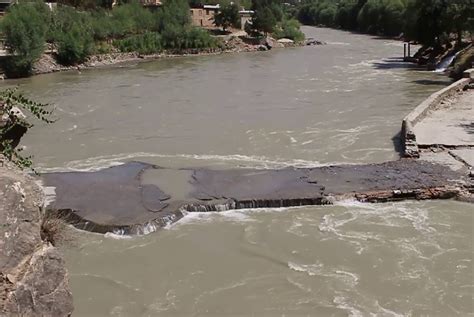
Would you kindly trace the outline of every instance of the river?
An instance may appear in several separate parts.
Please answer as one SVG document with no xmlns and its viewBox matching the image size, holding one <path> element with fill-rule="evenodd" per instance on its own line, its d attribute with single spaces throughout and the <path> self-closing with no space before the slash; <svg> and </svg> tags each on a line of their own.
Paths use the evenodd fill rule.
<svg viewBox="0 0 474 317">
<path fill-rule="evenodd" d="M 94 170 L 132 160 L 139 160 L 171 167 L 208 166 L 214 168 L 245 167 L 269 168 L 290 166 L 317 166 L 322 164 L 379 162 L 397 159 L 396 138 L 403 117 L 420 101 L 447 84 L 447 79 L 439 74 L 420 71 L 400 62 L 404 47 L 401 42 L 328 29 L 303 27 L 307 36 L 326 41 L 328 45 L 250 53 L 178 58 L 90 70 L 51 74 L 11 82 L 37 99 L 57 105 L 58 121 L 51 126 L 38 124 L 24 140 L 28 152 L 34 153 L 39 171 Z M 166 229 L 144 236 L 131 238 L 71 231 L 75 239 L 64 248 L 75 302 L 75 316 L 429 316 L 473 316 L 473 226 L 472 205 L 451 201 L 428 201 L 379 204 L 339 203 L 335 206 L 231 211 L 222 213 L 193 213 Z"/>
</svg>

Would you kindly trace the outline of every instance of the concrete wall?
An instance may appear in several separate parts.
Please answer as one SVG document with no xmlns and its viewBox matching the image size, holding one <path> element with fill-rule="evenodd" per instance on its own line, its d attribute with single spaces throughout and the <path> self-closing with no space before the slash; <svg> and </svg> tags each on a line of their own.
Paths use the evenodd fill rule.
<svg viewBox="0 0 474 317">
<path fill-rule="evenodd" d="M 401 135 L 404 148 L 404 157 L 419 157 L 419 151 L 413 127 L 425 117 L 429 111 L 435 109 L 440 103 L 444 99 L 453 95 L 470 83 L 474 74 L 474 68 L 465 72 L 465 77 L 468 77 L 457 81 L 450 85 L 434 93 L 421 103 L 404 118 L 402 122 Z"/>
</svg>

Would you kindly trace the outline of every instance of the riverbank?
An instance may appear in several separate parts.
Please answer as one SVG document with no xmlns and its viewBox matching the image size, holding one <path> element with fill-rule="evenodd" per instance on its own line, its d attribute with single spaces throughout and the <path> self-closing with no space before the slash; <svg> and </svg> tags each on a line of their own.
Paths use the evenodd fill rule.
<svg viewBox="0 0 474 317">
<path fill-rule="evenodd" d="M 245 36 L 229 36 L 229 39 L 224 41 L 223 46 L 219 48 L 201 49 L 189 49 L 177 51 L 170 50 L 155 54 L 144 55 L 137 52 L 123 53 L 125 52 L 115 52 L 104 54 L 98 54 L 90 56 L 85 62 L 77 65 L 69 66 L 65 66 L 60 64 L 51 53 L 45 54 L 34 64 L 32 75 L 37 75 L 65 71 L 79 71 L 82 69 L 90 69 L 108 66 L 118 65 L 123 63 L 132 62 L 148 61 L 169 58 L 173 58 L 195 56 L 207 56 L 236 53 L 267 51 L 272 49 L 289 48 L 301 46 L 320 45 L 326 44 L 321 41 L 310 39 L 300 42 L 296 42 L 286 39 L 280 41 L 269 37 L 265 39 L 261 39 L 248 38 Z"/>
<path fill-rule="evenodd" d="M 70 316 L 73 310 L 73 304 L 68 282 L 68 275 L 62 255 L 51 243 L 51 224 L 45 219 L 43 210 L 44 198 L 42 191 L 33 178 L 20 171 L 17 167 L 0 157 L 0 285 L 0 315 L 9 316 Z"/>
</svg>

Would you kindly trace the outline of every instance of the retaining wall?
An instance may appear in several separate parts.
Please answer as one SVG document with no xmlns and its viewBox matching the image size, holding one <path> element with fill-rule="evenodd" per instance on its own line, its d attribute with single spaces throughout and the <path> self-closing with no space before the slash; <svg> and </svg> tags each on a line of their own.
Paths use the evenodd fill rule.
<svg viewBox="0 0 474 317">
<path fill-rule="evenodd" d="M 402 124 L 401 133 L 404 150 L 404 157 L 419 157 L 419 151 L 415 133 L 414 132 L 414 126 L 424 118 L 425 118 L 429 111 L 435 109 L 440 103 L 444 99 L 456 94 L 460 90 L 461 90 L 473 80 L 474 74 L 474 69 L 470 69 L 463 73 L 465 78 L 459 80 L 448 86 L 434 93 L 422 102 L 403 119 Z"/>
</svg>

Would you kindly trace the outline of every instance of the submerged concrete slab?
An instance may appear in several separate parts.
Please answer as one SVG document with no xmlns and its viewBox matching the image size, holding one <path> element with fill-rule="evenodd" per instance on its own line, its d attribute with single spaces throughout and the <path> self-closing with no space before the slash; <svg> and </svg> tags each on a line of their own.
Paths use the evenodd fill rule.
<svg viewBox="0 0 474 317">
<path fill-rule="evenodd" d="M 146 233 L 175 221 L 182 217 L 182 211 L 215 211 L 229 209 L 329 204 L 335 198 L 346 198 L 353 197 L 365 201 L 382 201 L 406 199 L 448 198 L 454 196 L 465 182 L 465 176 L 441 165 L 407 159 L 379 164 L 331 166 L 305 169 L 289 168 L 278 170 L 237 169 L 229 170 L 193 169 L 166 169 L 140 162 L 133 162 L 95 172 L 77 172 L 42 174 L 43 184 L 56 187 L 56 200 L 49 208 L 56 210 L 72 223 L 79 228 L 95 232 Z"/>
<path fill-rule="evenodd" d="M 452 169 L 456 171 L 464 172 L 468 168 L 461 161 L 457 159 L 447 151 L 436 152 L 428 151 L 421 151 L 420 154 L 420 160 L 422 160 L 430 162 L 447 166 Z"/>
<path fill-rule="evenodd" d="M 466 163 L 471 167 L 474 167 L 474 148 L 466 148 L 464 149 L 460 149 L 450 150 L 451 154 L 452 153 L 456 156 L 462 161 Z"/>
<path fill-rule="evenodd" d="M 143 184 L 141 178 L 143 171 L 153 166 L 139 162 L 131 162 L 122 166 L 110 168 L 95 172 L 83 172 L 51 173 L 43 176 L 44 185 L 55 188 L 56 198 L 52 208 L 64 211 L 72 221 L 82 221 L 83 229 L 99 232 L 108 232 L 122 228 L 129 228 L 137 225 L 141 225 L 159 218 L 164 220 L 168 217 L 173 215 L 163 209 L 169 205 L 165 202 L 171 197 L 154 185 Z"/>
<path fill-rule="evenodd" d="M 441 145 L 450 146 L 468 146 L 474 144 L 474 90 L 471 89 L 460 93 L 448 99 L 443 100 L 436 108 L 429 111 L 424 118 L 413 127 L 417 142 L 419 146 Z"/>
</svg>

